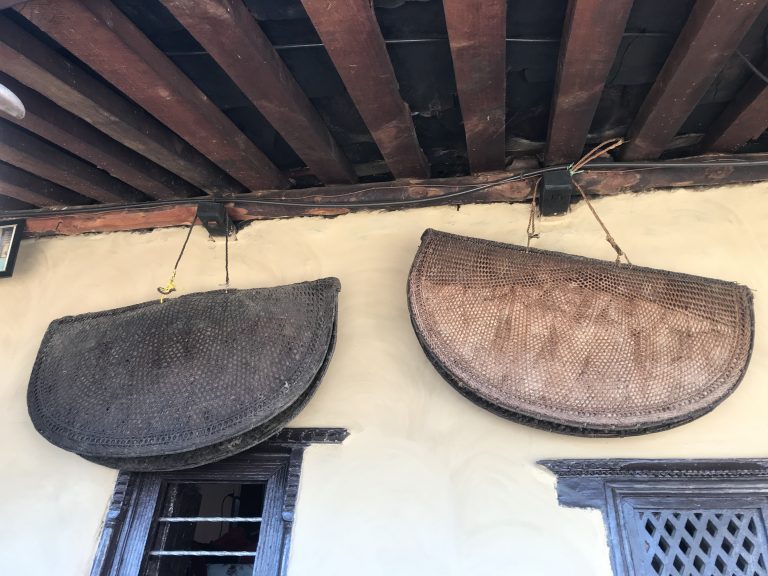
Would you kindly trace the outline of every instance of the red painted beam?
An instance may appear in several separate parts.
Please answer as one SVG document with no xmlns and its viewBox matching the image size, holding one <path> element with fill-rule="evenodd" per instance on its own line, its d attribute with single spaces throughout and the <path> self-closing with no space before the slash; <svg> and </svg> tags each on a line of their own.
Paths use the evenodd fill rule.
<svg viewBox="0 0 768 576">
<path fill-rule="evenodd" d="M 506 34 L 506 0 L 444 0 L 444 9 L 460 106 L 462 114 L 471 171 L 475 173 L 503 169 L 505 164 Z"/>
<path fill-rule="evenodd" d="M 747 83 L 716 120 L 710 128 L 703 141 L 701 147 L 702 151 L 727 152 L 734 152 L 751 140 L 757 139 L 768 127 L 768 83 L 755 74 Z M 768 69 L 768 61 L 762 66 L 762 70 Z"/>
<path fill-rule="evenodd" d="M 402 99 L 391 63 L 370 0 L 302 0 L 305 9 L 317 31 L 354 103 L 370 132 L 390 170 L 396 178 L 411 177 L 427 177 L 430 172 L 418 142 L 408 106 Z"/>
<path fill-rule="evenodd" d="M 288 182 L 271 162 L 178 68 L 109 0 L 32 0 L 16 8 L 19 12 L 182 138 L 241 183 L 252 190 L 286 187 Z"/>
<path fill-rule="evenodd" d="M 351 183 L 357 180 L 354 170 L 321 118 L 242 1 L 238 0 L 160 0 L 169 10 L 215 60 L 307 165 L 311 172 L 325 183 Z"/>
<path fill-rule="evenodd" d="M 606 2 L 599 0 L 569 0 L 560 51 L 556 81 L 550 117 L 545 163 L 550 165 L 574 162 L 581 157 L 592 121 L 623 35 L 634 0 L 613 0 Z"/>
<path fill-rule="evenodd" d="M 654 84 L 642 105 L 628 133 L 628 142 L 623 151 L 622 159 L 627 160 L 657 159 L 677 133 L 690 113 L 699 101 L 766 5 L 768 0 L 697 0 L 686 23 Z"/>
</svg>

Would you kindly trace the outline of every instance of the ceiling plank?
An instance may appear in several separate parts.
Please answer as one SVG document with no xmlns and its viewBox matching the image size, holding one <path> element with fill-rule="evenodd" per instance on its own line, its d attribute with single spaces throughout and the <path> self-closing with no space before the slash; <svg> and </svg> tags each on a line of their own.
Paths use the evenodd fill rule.
<svg viewBox="0 0 768 576">
<path fill-rule="evenodd" d="M 192 3 L 185 0 L 160 0 L 167 8 L 217 62 L 246 96 L 280 134 L 306 164 L 312 173 L 325 183 L 351 183 L 357 181 L 354 169 L 338 145 L 325 124 L 245 5 L 241 0 L 198 0 Z"/>
<path fill-rule="evenodd" d="M 6 120 L 0 120 L 0 160 L 100 202 L 111 203 L 135 202 L 147 199 L 142 193 L 85 162 L 60 150 L 44 141 L 27 133 Z"/>
<path fill-rule="evenodd" d="M 289 182 L 262 152 L 198 89 L 196 85 L 115 6 L 107 0 L 58 0 L 52 3 L 45 0 L 33 0 L 16 8 L 19 12 L 155 117 L 238 181 L 252 190 L 286 187 Z"/>
<path fill-rule="evenodd" d="M 551 165 L 576 161 L 582 155 L 591 123 L 600 100 L 606 80 L 616 56 L 634 0 L 612 0 L 608 2 L 597 0 L 569 0 L 560 50 L 555 87 L 549 123 L 545 163 Z"/>
<path fill-rule="evenodd" d="M 241 192 L 245 189 L 201 154 L 143 110 L 48 47 L 5 16 L 0 15 L 0 70 L 43 95 L 71 113 L 82 118 L 101 131 L 130 148 L 213 195 Z"/>
<path fill-rule="evenodd" d="M 467 146 L 470 168 L 473 173 L 504 169 L 505 159 L 506 37 L 506 0 L 444 0 L 445 16 Z"/>
<path fill-rule="evenodd" d="M 428 177 L 429 169 L 426 159 L 419 145 L 409 109 L 400 94 L 397 82 L 370 0 L 302 0 L 304 7 L 321 39 L 352 99 L 393 175 L 397 178 L 410 177 Z"/>
<path fill-rule="evenodd" d="M 419 206 L 459 205 L 472 203 L 521 202 L 531 198 L 538 179 L 534 178 L 523 181 L 510 181 L 460 197 L 444 198 L 446 194 L 463 190 L 470 186 L 484 185 L 510 176 L 511 172 L 497 172 L 467 177 L 425 180 L 401 180 L 379 184 L 344 185 L 240 195 L 227 204 L 230 217 L 235 221 L 303 216 L 333 216 L 372 209 L 365 203 L 374 202 L 381 205 L 375 209 L 402 209 Z M 641 169 L 636 166 L 628 168 L 607 166 L 603 169 L 592 168 L 576 174 L 574 178 L 589 194 L 598 196 L 642 192 L 662 188 L 693 187 L 709 188 L 713 186 L 763 181 L 768 179 L 768 166 L 749 161 L 767 162 L 768 154 L 748 154 L 744 155 L 711 155 L 675 161 L 668 167 L 658 163 Z M 32 235 L 73 234 L 187 225 L 194 214 L 194 205 L 191 200 L 189 204 L 157 206 L 148 203 L 145 207 L 105 212 L 69 214 L 64 210 L 27 219 L 27 229 Z M 294 200 L 308 205 L 294 207 L 248 203 L 249 200 Z M 432 198 L 430 202 L 406 205 L 397 203 L 403 200 L 414 200 Z M 717 165 L 717 161 L 727 161 L 739 163 L 726 168 Z M 321 206 L 334 201 L 345 204 L 339 207 Z M 13 213 L 3 214 L 1 218 L 14 218 Z M 712 166 L 702 167 L 702 161 Z"/>
<path fill-rule="evenodd" d="M 91 204 L 92 200 L 74 192 L 3 162 L 0 162 L 0 195 L 11 197 L 28 204 L 39 207 L 69 206 Z"/>
<path fill-rule="evenodd" d="M 702 151 L 725 152 L 734 152 L 750 141 L 758 138 L 768 127 L 768 84 L 755 74 L 747 83 L 710 127 L 701 145 Z M 768 61 L 762 66 L 762 70 L 768 69 Z"/>
<path fill-rule="evenodd" d="M 641 160 L 658 158 L 677 133 L 686 119 L 734 52 L 754 21 L 766 5 L 767 0 L 697 0 L 673 48 L 628 132 L 628 141 L 621 156 L 625 160 Z"/>
<path fill-rule="evenodd" d="M 198 196 L 202 193 L 193 186 L 104 134 L 83 120 L 71 114 L 35 91 L 25 86 L 7 75 L 0 73 L 0 82 L 16 94 L 25 105 L 26 113 L 22 120 L 8 116 L 8 120 L 63 148 L 97 166 L 117 178 L 156 199 L 168 199 Z"/>
</svg>

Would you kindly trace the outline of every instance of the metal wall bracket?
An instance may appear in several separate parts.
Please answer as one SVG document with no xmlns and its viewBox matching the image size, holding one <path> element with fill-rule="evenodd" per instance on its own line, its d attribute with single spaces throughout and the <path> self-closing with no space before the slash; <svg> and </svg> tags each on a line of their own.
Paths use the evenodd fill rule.
<svg viewBox="0 0 768 576">
<path fill-rule="evenodd" d="M 542 179 L 539 201 L 539 208 L 541 216 L 552 216 L 566 213 L 569 209 L 573 187 L 572 186 L 571 176 L 568 169 L 564 168 L 560 170 L 545 172 Z"/>
<path fill-rule="evenodd" d="M 235 226 L 231 219 L 229 218 L 224 204 L 212 202 L 200 202 L 197 206 L 197 217 L 211 236 L 222 237 L 229 235 L 231 236 L 235 231 Z"/>
</svg>

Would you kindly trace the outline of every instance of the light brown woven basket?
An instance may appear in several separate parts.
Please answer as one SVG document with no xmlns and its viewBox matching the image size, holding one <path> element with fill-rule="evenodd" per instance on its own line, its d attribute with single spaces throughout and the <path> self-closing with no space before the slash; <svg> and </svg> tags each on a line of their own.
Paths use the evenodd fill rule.
<svg viewBox="0 0 768 576">
<path fill-rule="evenodd" d="M 549 430 L 579 435 L 616 436 L 646 433 L 682 424 L 711 410 L 735 389 L 745 372 L 751 353 L 753 334 L 752 292 L 744 286 L 717 280 L 548 252 L 427 230 L 409 276 L 408 296 L 413 325 L 425 352 L 441 374 L 466 397 L 501 416 Z"/>
</svg>

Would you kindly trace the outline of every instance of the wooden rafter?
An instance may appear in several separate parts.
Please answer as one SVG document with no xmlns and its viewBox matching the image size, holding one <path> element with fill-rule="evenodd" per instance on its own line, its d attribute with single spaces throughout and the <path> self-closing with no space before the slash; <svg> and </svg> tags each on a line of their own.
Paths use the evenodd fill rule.
<svg viewBox="0 0 768 576">
<path fill-rule="evenodd" d="M 215 60 L 307 165 L 312 173 L 325 183 L 351 183 L 357 180 L 354 170 L 318 113 L 304 93 L 255 20 L 241 0 L 200 0 L 193 2 L 182 0 L 162 0 L 162 2 Z"/>
<path fill-rule="evenodd" d="M 597 0 L 569 0 L 560 51 L 556 81 L 550 117 L 545 161 L 549 165 L 573 162 L 581 156 L 591 124 L 617 51 L 633 4 L 633 0 L 612 0 L 608 2 Z"/>
<path fill-rule="evenodd" d="M 686 23 L 653 86 L 644 101 L 628 133 L 628 142 L 621 157 L 626 160 L 653 159 L 659 157 L 735 50 L 767 3 L 767 0 L 697 0 Z"/>
<path fill-rule="evenodd" d="M 506 31 L 506 0 L 444 0 L 444 8 L 460 106 L 463 120 L 470 166 L 472 173 L 503 169 L 505 163 Z"/>
<path fill-rule="evenodd" d="M 507 171 L 467 177 L 430 180 L 401 180 L 379 184 L 365 184 L 329 186 L 299 190 L 275 191 L 259 195 L 245 194 L 236 197 L 227 205 L 230 217 L 235 221 L 303 216 L 332 216 L 370 209 L 367 203 L 376 202 L 379 209 L 400 209 L 415 205 L 398 204 L 401 200 L 434 199 L 421 205 L 454 205 L 474 203 L 519 202 L 530 199 L 537 184 L 537 178 L 509 182 L 459 197 L 443 198 L 446 194 L 485 184 L 509 176 Z M 655 166 L 635 168 L 606 168 L 600 171 L 592 169 L 575 175 L 576 180 L 587 193 L 595 195 L 612 195 L 681 186 L 714 186 L 768 180 L 768 166 L 749 163 L 749 160 L 768 161 L 768 153 L 736 156 L 720 155 L 678 160 L 671 167 Z M 150 228 L 188 224 L 194 214 L 194 205 L 190 203 L 170 206 L 154 206 L 147 204 L 146 208 L 82 214 L 68 214 L 65 210 L 49 215 L 28 219 L 27 228 L 31 234 L 69 234 Z M 308 206 L 293 207 L 247 203 L 253 200 L 298 200 Z M 718 160 L 729 160 L 739 164 L 725 167 L 714 164 Z M 340 207 L 321 206 L 332 202 L 345 203 Z M 701 160 L 713 163 L 711 167 L 702 167 Z M 14 217 L 13 212 L 1 215 L 0 219 Z M 679 165 L 687 162 L 691 163 L 689 167 Z"/>
<path fill-rule="evenodd" d="M 29 134 L 5 120 L 0 120 L 0 160 L 21 169 L 100 202 L 135 202 L 147 199 L 142 193 L 77 158 L 62 151 L 40 139 Z"/>
<path fill-rule="evenodd" d="M 241 186 L 188 144 L 140 108 L 51 49 L 4 16 L 0 15 L 0 69 L 70 112 L 82 118 L 104 133 L 209 193 L 216 195 L 244 191 Z"/>
<path fill-rule="evenodd" d="M 703 151 L 726 152 L 733 152 L 751 140 L 756 139 L 768 128 L 768 83 L 755 74 L 747 83 L 716 120 L 710 128 L 703 141 L 701 147 Z M 768 70 L 768 61 L 761 66 L 763 70 Z"/>
<path fill-rule="evenodd" d="M 351 97 L 377 145 L 391 172 L 396 178 L 411 177 L 427 177 L 430 172 L 418 142 L 408 106 L 404 102 L 399 91 L 396 78 L 371 3 L 367 0 L 349 0 L 342 2 L 335 0 L 302 0 L 305 9 L 317 31 Z"/>
<path fill-rule="evenodd" d="M 8 118 L 7 119 L 101 168 L 113 176 L 156 199 L 180 198 L 200 195 L 199 191 L 185 181 L 160 167 L 101 132 L 83 120 L 71 114 L 35 91 L 30 89 L 7 75 L 0 73 L 0 83 L 12 90 L 22 101 L 26 109 L 26 113 L 23 119 Z"/>
<path fill-rule="evenodd" d="M 14 198 L 29 205 L 41 207 L 67 206 L 89 204 L 92 200 L 56 184 L 0 161 L 0 195 Z"/>
<path fill-rule="evenodd" d="M 238 181 L 252 190 L 287 187 L 287 180 L 263 153 L 176 66 L 115 6 L 107 0 L 59 0 L 53 2 L 33 0 L 16 8 L 20 13 L 52 37 L 133 100 Z"/>
</svg>

